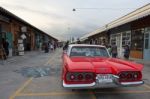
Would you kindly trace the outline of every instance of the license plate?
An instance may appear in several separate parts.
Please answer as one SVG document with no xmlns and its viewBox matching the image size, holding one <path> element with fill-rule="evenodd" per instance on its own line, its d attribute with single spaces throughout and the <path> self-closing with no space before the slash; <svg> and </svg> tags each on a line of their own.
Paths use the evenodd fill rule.
<svg viewBox="0 0 150 99">
<path fill-rule="evenodd" d="M 98 75 L 97 76 L 98 82 L 101 83 L 109 83 L 113 82 L 112 77 L 112 75 L 106 74 L 100 74 Z"/>
</svg>

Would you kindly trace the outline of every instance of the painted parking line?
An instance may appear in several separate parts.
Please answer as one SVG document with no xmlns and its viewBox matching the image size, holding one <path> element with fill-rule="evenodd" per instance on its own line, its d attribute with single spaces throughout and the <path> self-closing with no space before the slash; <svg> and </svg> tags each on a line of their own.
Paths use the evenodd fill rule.
<svg viewBox="0 0 150 99">
<path fill-rule="evenodd" d="M 95 92 L 90 92 L 91 99 L 96 99 L 96 97 L 94 93 Z"/>
<path fill-rule="evenodd" d="M 21 93 L 17 95 L 20 96 L 57 96 L 62 95 L 60 96 L 65 95 L 72 95 L 81 94 L 90 95 L 91 97 L 91 99 L 96 99 L 95 93 L 96 94 L 121 94 L 119 93 L 133 94 L 139 93 L 140 94 L 146 93 L 150 93 L 150 90 L 137 91 L 135 90 L 124 90 L 112 91 L 114 92 L 110 91 L 97 91 L 95 92 L 88 90 L 88 92 L 65 92 L 61 91 L 59 92 L 55 92 L 41 93 Z M 143 86 L 150 89 L 150 86 L 149 86 L 145 84 Z"/>
<path fill-rule="evenodd" d="M 34 78 L 29 78 L 20 88 L 15 91 L 13 95 L 11 95 L 9 99 L 15 99 L 15 97 L 19 95 L 22 90 L 28 85 L 29 85 L 29 84 L 32 80 Z"/>
<path fill-rule="evenodd" d="M 90 95 L 91 99 L 96 99 L 95 93 L 96 94 L 119 94 L 123 93 L 126 94 L 124 93 L 129 94 L 138 94 L 136 93 L 141 94 L 146 93 L 150 93 L 150 90 L 137 91 L 127 90 L 121 90 L 112 92 L 110 91 L 104 91 L 92 92 L 94 91 L 88 92 L 90 91 L 86 92 L 65 92 L 61 91 L 59 92 L 55 92 L 41 93 L 21 93 L 21 90 L 22 92 L 24 88 L 28 86 L 26 85 L 29 85 L 29 82 L 30 84 L 33 78 L 30 78 L 30 79 L 26 81 L 24 85 L 16 91 L 14 95 L 13 95 L 8 99 L 13 99 L 17 96 L 56 96 L 71 95 L 78 95 L 76 94 Z M 144 83 L 144 87 L 145 87 L 150 89 L 150 86 L 149 86 L 145 84 Z"/>
<path fill-rule="evenodd" d="M 150 86 L 146 84 L 145 84 L 142 86 L 150 90 Z"/>
<path fill-rule="evenodd" d="M 138 91 L 134 91 L 130 90 L 132 91 L 128 90 L 123 90 L 125 91 L 120 91 L 108 92 L 94 92 L 98 94 L 98 93 L 101 94 L 122 94 L 120 93 L 129 94 L 133 94 L 140 93 L 138 94 L 146 93 L 150 93 L 150 90 Z"/>
<path fill-rule="evenodd" d="M 54 61 L 55 57 L 54 58 L 55 53 L 49 54 L 49 55 L 54 57 L 49 57 L 46 63 L 44 64 L 45 66 Z"/>
<path fill-rule="evenodd" d="M 51 56 L 44 65 L 48 65 L 52 60 Z"/>
<path fill-rule="evenodd" d="M 94 91 L 96 92 L 88 90 L 88 92 L 65 92 L 61 91 L 59 92 L 55 92 L 41 93 L 21 93 L 17 95 L 20 96 L 57 96 L 70 95 L 74 95 L 81 94 L 90 95 L 91 99 L 96 99 L 95 93 L 96 94 L 122 94 L 120 93 L 124 94 L 122 93 L 127 94 L 137 94 L 150 93 L 150 90 L 137 91 L 135 90 L 124 90 L 112 91 L 114 92 L 110 91 Z M 142 86 L 150 89 L 150 86 L 149 86 L 145 84 Z"/>
<path fill-rule="evenodd" d="M 94 95 L 95 94 L 118 94 L 123 93 L 132 94 L 137 93 L 141 94 L 146 93 L 150 93 L 149 89 L 148 91 L 122 91 L 108 92 L 102 92 L 104 91 L 97 92 L 93 92 L 95 93 L 91 92 L 90 93 L 88 92 L 56 92 L 42 93 L 21 93 L 16 96 L 57 96 L 61 95 L 59 96 L 68 95 L 78 95 L 76 94 L 90 95 L 88 94 L 93 95 L 92 98 L 92 99 L 96 99 L 95 95 Z"/>
<path fill-rule="evenodd" d="M 84 95 L 90 94 L 92 93 L 84 92 L 50 92 L 48 93 L 21 93 L 17 95 L 20 96 L 53 96 L 66 95 L 70 95 L 83 94 L 83 95 L 86 94 Z"/>
<path fill-rule="evenodd" d="M 11 99 L 15 99 L 15 97 L 19 95 L 25 88 L 26 87 L 30 84 L 33 79 L 32 77 L 30 78 L 26 81 L 25 81 L 23 85 L 14 92 L 14 94 L 13 94 L 8 98 Z M 46 63 L 43 65 L 48 65 L 51 60 L 52 60 L 51 57 L 50 57 Z"/>
<path fill-rule="evenodd" d="M 92 92 L 88 93 L 90 92 L 52 92 L 48 93 L 21 93 L 16 96 L 60 96 L 73 95 L 90 95 L 90 98 L 92 99 L 96 99 L 96 97 L 94 93 Z"/>
<path fill-rule="evenodd" d="M 55 57 L 50 58 L 52 57 L 50 57 L 46 63 L 43 65 L 47 65 L 54 61 Z"/>
</svg>

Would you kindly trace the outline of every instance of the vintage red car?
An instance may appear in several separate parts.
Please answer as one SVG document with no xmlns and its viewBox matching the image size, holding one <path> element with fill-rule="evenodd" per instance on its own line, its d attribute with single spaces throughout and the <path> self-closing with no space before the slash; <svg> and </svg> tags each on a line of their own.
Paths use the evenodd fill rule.
<svg viewBox="0 0 150 99">
<path fill-rule="evenodd" d="M 63 87 L 68 88 L 75 89 L 98 88 L 110 88 L 115 87 L 134 86 L 141 85 L 145 82 L 142 79 L 142 73 L 143 65 L 133 62 L 115 58 L 111 58 L 107 50 L 104 46 L 96 45 L 76 44 L 71 44 L 73 45 L 69 45 L 67 50 L 63 52 L 63 64 L 62 79 Z"/>
</svg>

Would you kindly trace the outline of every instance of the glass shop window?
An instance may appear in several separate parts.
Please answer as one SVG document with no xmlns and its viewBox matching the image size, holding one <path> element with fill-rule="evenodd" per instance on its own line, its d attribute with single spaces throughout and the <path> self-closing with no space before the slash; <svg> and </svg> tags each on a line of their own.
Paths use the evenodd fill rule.
<svg viewBox="0 0 150 99">
<path fill-rule="evenodd" d="M 122 46 L 129 45 L 130 47 L 131 37 L 131 31 L 125 31 L 127 32 L 123 32 L 122 35 Z"/>
<path fill-rule="evenodd" d="M 150 31 L 150 27 L 146 28 L 145 28 L 144 41 L 144 47 L 145 49 L 149 49 L 150 48 L 149 39 Z"/>
<path fill-rule="evenodd" d="M 113 45 L 115 43 L 116 45 L 116 34 L 112 34 L 110 40 L 111 43 L 109 44 Z"/>
<path fill-rule="evenodd" d="M 131 36 L 132 34 L 131 38 L 132 36 L 132 40 L 131 43 L 132 41 L 131 48 L 132 50 L 136 50 L 141 51 L 143 50 L 143 39 L 144 33 L 144 29 L 139 29 L 137 30 L 133 30 Z"/>
</svg>

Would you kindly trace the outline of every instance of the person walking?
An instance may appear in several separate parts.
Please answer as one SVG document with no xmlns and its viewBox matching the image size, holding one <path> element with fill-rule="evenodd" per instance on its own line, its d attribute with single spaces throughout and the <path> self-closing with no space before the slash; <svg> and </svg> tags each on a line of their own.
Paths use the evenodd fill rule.
<svg viewBox="0 0 150 99">
<path fill-rule="evenodd" d="M 124 57 L 125 59 L 129 59 L 130 51 L 130 49 L 128 45 L 125 45 L 124 50 Z"/>
<path fill-rule="evenodd" d="M 111 50 L 112 57 L 115 58 L 116 58 L 118 53 L 117 52 L 117 47 L 115 43 L 113 43 Z"/>
</svg>

